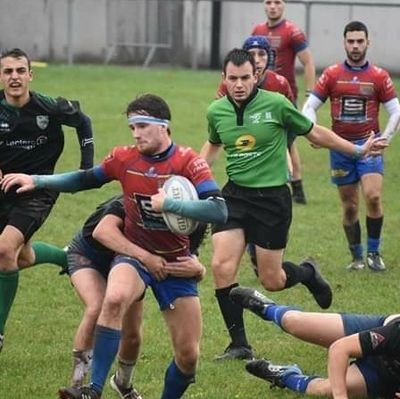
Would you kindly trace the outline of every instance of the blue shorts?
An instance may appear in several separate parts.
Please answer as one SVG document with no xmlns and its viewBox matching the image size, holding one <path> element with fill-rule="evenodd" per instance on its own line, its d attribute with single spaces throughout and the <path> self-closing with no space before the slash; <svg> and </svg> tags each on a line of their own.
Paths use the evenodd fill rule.
<svg viewBox="0 0 400 399">
<path fill-rule="evenodd" d="M 340 185 L 353 184 L 359 182 L 362 176 L 369 173 L 376 173 L 384 175 L 384 165 L 383 156 L 370 156 L 359 159 L 355 159 L 351 156 L 337 151 L 331 150 L 330 153 L 331 181 L 333 184 Z M 352 143 L 362 145 L 365 141 L 365 139 L 355 141 Z"/>
<path fill-rule="evenodd" d="M 110 251 L 98 250 L 92 247 L 83 236 L 81 231 L 76 234 L 76 236 L 71 240 L 67 250 L 68 271 L 69 277 L 78 270 L 86 268 L 90 268 L 98 271 L 106 281 L 110 270 L 110 265 L 114 256 L 114 252 Z"/>
<path fill-rule="evenodd" d="M 351 363 L 356 365 L 364 378 L 367 388 L 368 396 L 373 397 L 390 397 L 391 392 L 396 392 L 396 386 L 387 381 L 383 381 L 379 374 L 376 362 L 373 356 L 366 356 L 368 357 L 361 358 L 354 361 Z M 366 315 L 346 314 L 341 314 L 345 333 L 346 336 L 358 333 L 365 330 L 383 326 L 386 318 L 385 316 Z"/>
<path fill-rule="evenodd" d="M 150 286 L 159 305 L 160 310 L 175 309 L 173 304 L 176 299 L 181 297 L 198 296 L 197 281 L 193 278 L 181 278 L 169 276 L 164 280 L 158 281 L 149 273 L 144 265 L 140 261 L 135 258 L 121 255 L 116 255 L 111 264 L 111 268 L 121 263 L 127 263 L 136 269 L 145 284 L 146 288 Z"/>
</svg>

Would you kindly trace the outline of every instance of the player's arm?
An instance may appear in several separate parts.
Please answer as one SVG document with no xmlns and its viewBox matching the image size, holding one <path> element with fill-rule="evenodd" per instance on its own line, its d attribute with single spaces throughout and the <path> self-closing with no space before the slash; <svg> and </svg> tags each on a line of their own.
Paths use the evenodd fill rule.
<svg viewBox="0 0 400 399">
<path fill-rule="evenodd" d="M 342 138 L 329 129 L 320 125 L 314 124 L 311 130 L 305 136 L 312 144 L 318 147 L 322 147 L 331 149 L 351 155 L 356 159 L 362 158 L 362 157 L 371 153 L 382 151 L 387 145 L 386 140 L 376 140 L 374 132 L 373 131 L 363 145 L 354 144 L 351 142 Z"/>
<path fill-rule="evenodd" d="M 106 247 L 117 253 L 136 258 L 147 267 L 150 273 L 159 281 L 165 279 L 168 273 L 164 268 L 166 262 L 164 258 L 151 253 L 143 248 L 133 243 L 127 239 L 123 233 L 123 220 L 116 215 L 108 214 L 103 217 L 94 230 L 92 234 L 93 238 L 98 241 Z"/>
<path fill-rule="evenodd" d="M 334 399 L 347 399 L 348 397 L 346 382 L 346 376 L 350 358 L 358 358 L 362 356 L 362 351 L 359 338 L 359 334 L 354 334 L 335 341 L 330 347 L 328 353 L 328 374 L 332 391 L 332 395 Z"/>
<path fill-rule="evenodd" d="M 386 139 L 389 143 L 391 141 L 394 135 L 399 128 L 400 118 L 400 106 L 398 98 L 393 99 L 388 101 L 382 104 L 388 114 L 389 118 L 386 126 L 381 136 Z"/>
<path fill-rule="evenodd" d="M 303 66 L 304 68 L 304 79 L 306 91 L 306 93 L 310 93 L 312 90 L 314 86 L 315 82 L 315 75 L 316 77 L 315 67 L 313 59 L 312 54 L 309 48 L 308 47 L 296 53 L 297 57 Z"/>
<path fill-rule="evenodd" d="M 94 141 L 91 120 L 88 116 L 81 112 L 80 113 L 80 124 L 76 128 L 76 132 L 78 137 L 80 148 L 81 154 L 80 169 L 88 169 L 93 167 L 94 161 Z"/>
<path fill-rule="evenodd" d="M 208 223 L 216 223 L 218 224 L 226 222 L 228 214 L 226 203 L 218 189 L 207 193 L 203 193 L 204 199 L 201 198 L 197 200 L 179 200 L 167 197 L 165 191 L 161 188 L 158 193 L 151 197 L 151 202 L 153 210 L 160 212 L 169 212 L 200 221 Z"/>
<path fill-rule="evenodd" d="M 323 105 L 323 101 L 322 101 L 315 95 L 311 93 L 304 104 L 302 110 L 303 115 L 307 116 L 312 122 L 316 123 L 317 121 L 317 110 Z"/>
<path fill-rule="evenodd" d="M 214 144 L 208 141 L 204 143 L 204 144 L 200 151 L 200 156 L 204 159 L 205 159 L 209 166 L 212 166 L 215 161 L 217 158 L 220 151 L 222 147 L 222 144 Z"/>
<path fill-rule="evenodd" d="M 106 176 L 102 165 L 98 165 L 88 170 L 77 171 L 51 175 L 37 175 L 15 174 L 13 173 L 5 175 L 1 180 L 1 188 L 4 192 L 8 192 L 13 186 L 19 186 L 15 192 L 20 193 L 40 189 L 49 189 L 60 192 L 69 192 L 71 193 L 100 187 L 111 180 Z"/>
<path fill-rule="evenodd" d="M 78 138 L 81 154 L 80 169 L 88 169 L 93 167 L 94 159 L 94 142 L 91 121 L 89 117 L 81 111 L 79 101 L 71 101 L 59 96 L 56 100 L 56 105 L 61 124 L 75 128 Z"/>
<path fill-rule="evenodd" d="M 165 268 L 168 273 L 173 276 L 183 278 L 194 278 L 198 281 L 201 281 L 204 277 L 206 273 L 206 270 L 197 257 L 198 256 L 187 256 L 183 257 L 178 257 L 176 262 L 167 262 Z"/>
</svg>

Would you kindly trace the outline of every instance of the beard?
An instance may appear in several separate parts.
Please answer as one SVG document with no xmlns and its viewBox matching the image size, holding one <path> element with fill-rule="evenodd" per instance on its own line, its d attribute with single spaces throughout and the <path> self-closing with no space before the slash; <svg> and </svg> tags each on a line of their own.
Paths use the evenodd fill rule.
<svg viewBox="0 0 400 399">
<path fill-rule="evenodd" d="M 357 64 L 363 64 L 365 60 L 367 51 L 366 49 L 363 51 L 362 51 L 355 53 L 348 51 L 346 51 L 347 57 L 350 62 Z"/>
</svg>

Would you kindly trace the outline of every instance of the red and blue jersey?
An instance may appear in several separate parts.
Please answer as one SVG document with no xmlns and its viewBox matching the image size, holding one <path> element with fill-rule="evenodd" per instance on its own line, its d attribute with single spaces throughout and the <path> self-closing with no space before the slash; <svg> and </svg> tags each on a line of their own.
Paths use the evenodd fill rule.
<svg viewBox="0 0 400 399">
<path fill-rule="evenodd" d="M 297 98 L 298 91 L 295 79 L 295 62 L 296 54 L 308 47 L 308 44 L 304 32 L 292 22 L 287 20 L 283 20 L 274 26 L 269 26 L 268 23 L 261 23 L 256 25 L 250 35 L 263 35 L 268 39 L 271 45 L 271 49 L 269 53 L 268 68 L 273 70 L 287 79 L 289 83 L 295 98 Z"/>
<path fill-rule="evenodd" d="M 176 235 L 168 230 L 161 213 L 151 209 L 151 196 L 157 193 L 167 179 L 173 175 L 180 175 L 189 179 L 195 186 L 200 198 L 204 198 L 208 193 L 216 191 L 216 184 L 206 161 L 198 156 L 191 148 L 172 145 L 168 151 L 161 158 L 144 156 L 133 146 L 116 147 L 103 161 L 101 166 L 107 179 L 119 180 L 123 190 L 125 211 L 124 234 L 130 241 L 151 252 L 164 257 L 168 260 L 175 260 L 177 256 L 184 256 L 189 254 L 189 241 L 187 236 Z"/>
<path fill-rule="evenodd" d="M 345 62 L 330 66 L 324 71 L 317 82 L 313 92 L 324 103 L 328 97 L 330 101 L 332 124 L 332 130 L 340 136 L 348 140 L 355 140 L 367 137 L 372 131 L 379 133 L 379 109 L 380 103 L 384 103 L 397 97 L 395 86 L 387 71 L 368 63 L 361 67 L 353 67 Z"/>
</svg>

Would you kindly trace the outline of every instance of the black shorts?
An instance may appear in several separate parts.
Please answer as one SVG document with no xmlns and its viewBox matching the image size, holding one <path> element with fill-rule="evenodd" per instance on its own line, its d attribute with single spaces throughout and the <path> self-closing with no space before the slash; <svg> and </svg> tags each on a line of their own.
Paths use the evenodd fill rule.
<svg viewBox="0 0 400 399">
<path fill-rule="evenodd" d="M 32 193 L 7 197 L 0 200 L 0 232 L 2 232 L 7 225 L 17 228 L 23 235 L 25 239 L 25 242 L 28 242 L 32 236 L 42 225 L 48 216 L 59 194 L 49 190 L 42 190 Z"/>
<path fill-rule="evenodd" d="M 270 249 L 285 249 L 287 242 L 288 234 L 292 218 L 292 201 L 290 191 L 287 185 L 277 187 L 263 188 L 248 188 L 239 186 L 229 181 L 222 190 L 228 209 L 228 218 L 227 223 L 213 226 L 213 233 L 239 228 L 244 230 L 246 242 L 253 243 L 263 248 Z"/>
</svg>

